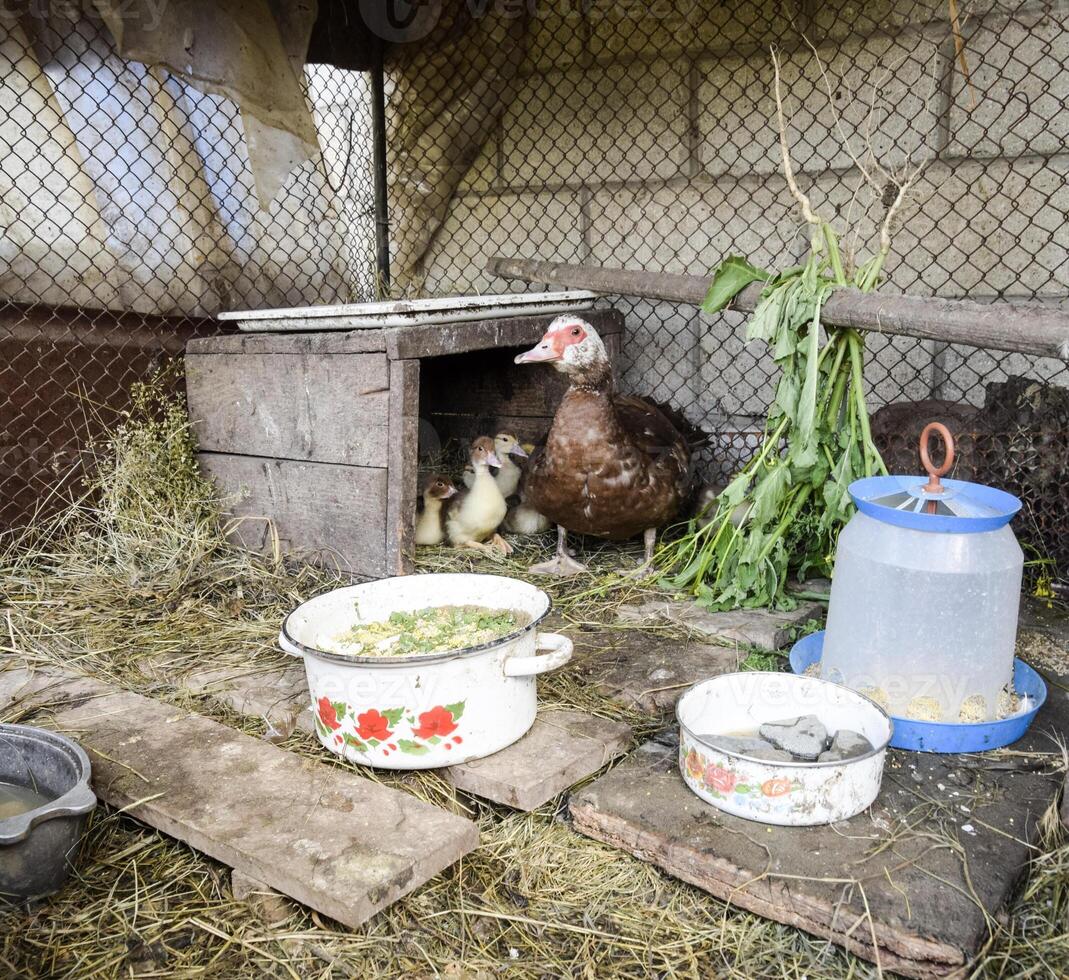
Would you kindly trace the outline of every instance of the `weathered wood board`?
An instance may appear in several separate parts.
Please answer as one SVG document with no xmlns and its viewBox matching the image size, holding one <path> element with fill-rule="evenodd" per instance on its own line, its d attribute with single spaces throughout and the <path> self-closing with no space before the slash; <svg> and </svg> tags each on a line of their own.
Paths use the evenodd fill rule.
<svg viewBox="0 0 1069 980">
<path fill-rule="evenodd" d="M 385 571 L 390 574 L 405 574 L 412 570 L 414 522 L 418 492 L 419 393 L 421 361 L 414 359 L 389 361 L 388 460 L 388 478 L 386 524 L 386 554 Z"/>
<path fill-rule="evenodd" d="M 351 772 L 301 757 L 186 710 L 103 685 L 77 680 L 71 690 L 76 702 L 51 709 L 47 727 L 76 737 L 91 757 L 93 790 L 110 804 L 280 892 L 353 928 L 473 850 L 479 842 L 475 823 Z M 96 696 L 83 702 L 88 685 L 97 688 Z M 63 696 L 62 681 L 51 696 Z"/>
<path fill-rule="evenodd" d="M 387 464 L 389 365 L 384 352 L 355 355 L 326 354 L 304 355 L 248 353 L 241 357 L 219 354 L 186 356 L 187 403 L 200 450 L 365 466 L 382 467 Z"/>
<path fill-rule="evenodd" d="M 628 760 L 572 797 L 570 810 L 576 830 L 642 858 L 732 904 L 824 937 L 887 969 L 916 978 L 955 977 L 978 952 L 988 935 L 988 922 L 1009 898 L 1037 842 L 1037 821 L 1056 800 L 1062 779 L 1060 755 L 1050 735 L 1069 728 L 1069 699 L 1061 692 L 1047 704 L 1030 733 L 1012 748 L 1048 754 L 1046 771 L 1034 771 L 1013 754 L 954 756 L 890 751 L 881 794 L 869 812 L 832 826 L 802 828 L 774 827 L 734 817 L 710 806 L 688 790 L 678 771 L 678 748 L 665 740 L 646 743 Z"/>
<path fill-rule="evenodd" d="M 282 552 L 321 557 L 325 561 L 334 561 L 342 568 L 370 575 L 386 572 L 387 469 L 215 453 L 201 453 L 199 458 L 204 471 L 228 498 L 228 512 L 240 519 L 233 532 L 235 539 L 250 550 L 271 553 L 276 533 Z"/>
</svg>

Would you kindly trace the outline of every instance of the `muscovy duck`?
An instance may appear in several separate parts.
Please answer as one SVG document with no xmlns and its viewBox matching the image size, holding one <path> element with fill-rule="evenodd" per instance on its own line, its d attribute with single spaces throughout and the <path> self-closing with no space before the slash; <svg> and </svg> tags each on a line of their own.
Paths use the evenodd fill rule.
<svg viewBox="0 0 1069 980">
<path fill-rule="evenodd" d="M 414 534 L 414 540 L 417 545 L 429 546 L 441 544 L 445 538 L 442 516 L 443 502 L 457 493 L 452 480 L 442 474 L 436 474 L 429 477 L 424 484 L 422 492 L 423 508 L 417 516 Z"/>
<path fill-rule="evenodd" d="M 522 474 L 521 469 L 511 457 L 514 456 L 527 457 L 528 453 L 513 434 L 506 432 L 499 432 L 494 437 L 494 450 L 500 464 L 494 478 L 505 499 L 515 494 Z M 465 486 L 470 489 L 474 481 L 474 470 L 470 463 L 463 470 L 462 480 Z"/>
<path fill-rule="evenodd" d="M 508 555 L 513 548 L 496 532 L 507 512 L 507 505 L 490 471 L 490 466 L 500 467 L 500 461 L 495 453 L 493 440 L 485 435 L 473 440 L 470 456 L 474 477 L 471 487 L 460 492 L 450 504 L 445 521 L 446 534 L 454 547 L 469 548 L 486 552 L 497 550 Z"/>
<path fill-rule="evenodd" d="M 572 315 L 563 315 L 554 320 L 537 346 L 515 357 L 516 364 L 549 363 L 572 381 L 559 406 L 544 446 L 532 453 L 520 489 L 521 501 L 559 526 L 556 558 L 532 567 L 531 573 L 569 575 L 585 569 L 569 555 L 566 544 L 567 531 L 619 541 L 643 532 L 646 556 L 639 573 L 650 571 L 657 529 L 673 519 L 692 490 L 690 447 L 684 436 L 662 408 L 645 399 L 616 394 L 605 345 L 591 324 Z"/>
</svg>

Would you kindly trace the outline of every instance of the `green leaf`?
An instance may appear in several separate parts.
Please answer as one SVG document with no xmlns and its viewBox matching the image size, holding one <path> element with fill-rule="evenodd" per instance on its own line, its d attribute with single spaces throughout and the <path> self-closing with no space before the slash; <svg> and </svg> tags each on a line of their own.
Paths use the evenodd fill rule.
<svg viewBox="0 0 1069 980">
<path fill-rule="evenodd" d="M 400 739 L 397 744 L 401 752 L 414 755 L 425 755 L 430 751 L 428 747 L 412 740 Z"/>
<path fill-rule="evenodd" d="M 331 703 L 336 713 L 336 717 L 339 722 L 345 717 L 348 710 L 348 705 L 344 702 L 339 701 Z"/>
<path fill-rule="evenodd" d="M 396 726 L 400 721 L 404 713 L 404 707 L 397 707 L 399 708 L 383 709 L 381 713 L 387 720 L 390 726 Z"/>
<path fill-rule="evenodd" d="M 348 732 L 343 734 L 344 745 L 354 748 L 361 753 L 367 753 L 367 746 L 360 740 Z"/>
<path fill-rule="evenodd" d="M 450 705 L 445 705 L 445 709 L 451 713 L 454 722 L 458 721 L 464 713 L 465 706 L 465 702 L 461 701 Z"/>
<path fill-rule="evenodd" d="M 742 256 L 731 255 L 724 260 L 715 271 L 706 296 L 702 304 L 702 310 L 707 313 L 715 313 L 722 310 L 747 286 L 756 281 L 764 281 L 770 278 L 770 273 L 755 267 Z"/>
</svg>

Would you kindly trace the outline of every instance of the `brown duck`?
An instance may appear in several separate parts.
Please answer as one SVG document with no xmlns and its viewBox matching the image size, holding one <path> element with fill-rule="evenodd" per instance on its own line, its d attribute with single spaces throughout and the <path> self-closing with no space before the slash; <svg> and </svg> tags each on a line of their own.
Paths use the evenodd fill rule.
<svg viewBox="0 0 1069 980">
<path fill-rule="evenodd" d="M 573 315 L 564 315 L 554 320 L 537 346 L 515 358 L 517 364 L 550 363 L 572 381 L 559 406 L 544 446 L 533 453 L 520 487 L 521 500 L 559 526 L 556 558 L 530 568 L 535 573 L 566 575 L 583 571 L 585 567 L 569 556 L 565 542 L 567 531 L 620 541 L 643 532 L 645 547 L 644 571 L 651 567 L 657 529 L 673 519 L 691 492 L 690 449 L 686 438 L 662 408 L 645 399 L 615 393 L 609 359 L 603 343 L 593 326 Z"/>
</svg>

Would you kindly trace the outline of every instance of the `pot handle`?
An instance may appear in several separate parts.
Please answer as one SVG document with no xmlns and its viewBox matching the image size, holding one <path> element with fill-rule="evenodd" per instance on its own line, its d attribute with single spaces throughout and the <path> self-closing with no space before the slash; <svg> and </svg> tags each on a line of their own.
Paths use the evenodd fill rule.
<svg viewBox="0 0 1069 980">
<path fill-rule="evenodd" d="M 293 656 L 303 658 L 302 652 L 293 645 L 286 637 L 284 633 L 280 631 L 278 640 L 278 644 L 284 653 Z"/>
<path fill-rule="evenodd" d="M 573 651 L 573 642 L 563 635 L 552 633 L 538 633 L 536 639 L 536 649 L 551 651 L 544 655 L 529 657 L 512 657 L 505 661 L 503 667 L 505 676 L 525 676 L 539 674 L 563 666 L 571 659 Z"/>
</svg>

